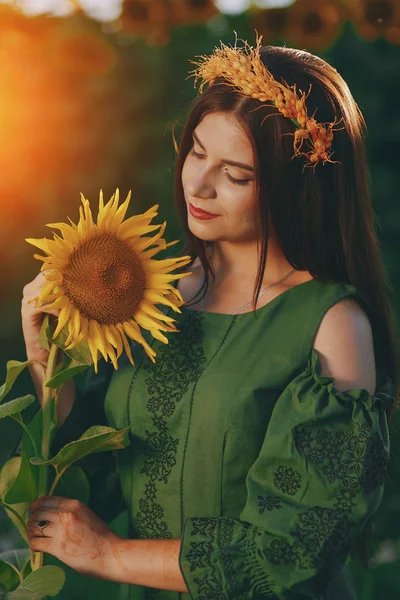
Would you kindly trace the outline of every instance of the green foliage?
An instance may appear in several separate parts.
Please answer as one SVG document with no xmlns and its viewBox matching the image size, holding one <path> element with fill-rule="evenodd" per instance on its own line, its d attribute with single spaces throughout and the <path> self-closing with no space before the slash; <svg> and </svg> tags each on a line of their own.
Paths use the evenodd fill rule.
<svg viewBox="0 0 400 600">
<path fill-rule="evenodd" d="M 20 374 L 28 365 L 29 361 L 22 362 L 14 360 L 9 360 L 6 365 L 7 371 L 6 380 L 4 384 L 0 388 L 0 403 L 12 388 L 15 381 Z"/>
<path fill-rule="evenodd" d="M 15 456 L 10 459 L 3 467 L 0 474 L 0 498 L 3 503 L 5 502 L 5 498 L 9 490 L 12 488 L 20 470 L 21 462 L 21 456 Z M 22 526 L 21 519 L 24 523 L 27 521 L 29 506 L 29 502 L 19 502 L 11 505 L 11 509 L 15 512 L 12 512 L 7 505 L 5 508 L 7 514 L 19 532 L 27 544 L 28 542 L 26 527 Z M 16 511 L 20 518 L 15 515 Z"/>
<path fill-rule="evenodd" d="M 75 361 L 71 359 L 66 359 L 61 364 L 61 368 L 57 372 L 51 379 L 47 381 L 46 385 L 51 388 L 58 389 L 65 383 L 71 379 L 76 375 L 86 370 L 90 365 L 88 364 L 82 364 Z"/>
<path fill-rule="evenodd" d="M 11 417 L 22 411 L 26 408 L 30 406 L 35 400 L 34 395 L 29 394 L 22 397 L 12 400 L 0 405 L 0 419 L 7 417 Z"/>
<path fill-rule="evenodd" d="M 90 454 L 104 451 L 121 449 L 130 444 L 128 434 L 130 427 L 127 427 L 121 430 L 116 430 L 110 427 L 100 426 L 91 427 L 76 441 L 71 442 L 62 448 L 55 457 L 46 461 L 39 457 L 34 457 L 29 460 L 34 465 L 52 465 L 60 472 L 65 470 L 73 463 Z"/>
<path fill-rule="evenodd" d="M 49 326 L 46 331 L 46 336 L 48 340 L 55 344 L 64 351 L 74 364 L 85 365 L 91 365 L 93 361 L 91 355 L 88 345 L 86 342 L 79 345 L 74 348 L 67 350 L 65 343 L 68 336 L 68 328 L 66 325 L 60 332 L 54 340 L 52 336 L 53 336 L 54 330 Z"/>
<path fill-rule="evenodd" d="M 74 465 L 67 468 L 60 478 L 54 490 L 54 495 L 66 498 L 76 499 L 87 505 L 90 497 L 90 484 L 88 478 L 83 469 Z"/>
<path fill-rule="evenodd" d="M 61 568 L 54 566 L 45 566 L 29 574 L 15 590 L 8 594 L 7 600 L 41 600 L 46 596 L 55 597 L 63 587 L 65 580 L 65 574 Z"/>
<path fill-rule="evenodd" d="M 42 414 L 40 410 L 26 427 L 29 434 L 25 430 L 22 437 L 21 463 L 18 474 L 13 484 L 4 497 L 5 502 L 12 505 L 23 502 L 31 503 L 36 500 L 38 496 L 39 474 L 39 469 L 30 463 L 30 457 L 34 456 L 37 449 L 41 447 L 42 421 Z"/>
<path fill-rule="evenodd" d="M 20 549 L 18 550 L 13 550 L 1 553 L 0 556 L 0 590 L 2 586 L 6 592 L 14 590 L 19 584 L 21 580 L 29 575 L 31 571 L 30 564 L 30 553 L 28 549 Z"/>
</svg>

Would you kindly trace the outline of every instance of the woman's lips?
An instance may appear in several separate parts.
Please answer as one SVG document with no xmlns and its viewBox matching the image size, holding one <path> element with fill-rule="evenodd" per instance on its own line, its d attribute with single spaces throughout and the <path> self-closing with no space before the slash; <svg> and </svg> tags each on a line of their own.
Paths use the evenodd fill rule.
<svg viewBox="0 0 400 600">
<path fill-rule="evenodd" d="M 212 219 L 219 216 L 202 210 L 195 207 L 189 202 L 189 210 L 192 215 L 197 218 L 206 220 L 207 219 Z"/>
</svg>

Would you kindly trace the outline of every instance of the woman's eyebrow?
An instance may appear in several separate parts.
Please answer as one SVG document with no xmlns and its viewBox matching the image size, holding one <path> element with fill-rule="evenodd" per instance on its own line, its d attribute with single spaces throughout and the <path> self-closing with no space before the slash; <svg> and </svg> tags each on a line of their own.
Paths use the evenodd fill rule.
<svg viewBox="0 0 400 600">
<path fill-rule="evenodd" d="M 222 162 L 225 164 L 238 167 L 248 171 L 252 172 L 255 170 L 251 166 L 244 163 L 238 162 L 225 159 L 222 159 Z M 198 137 L 196 133 L 193 131 L 192 135 L 194 139 L 203 150 L 206 151 L 205 147 Z"/>
</svg>

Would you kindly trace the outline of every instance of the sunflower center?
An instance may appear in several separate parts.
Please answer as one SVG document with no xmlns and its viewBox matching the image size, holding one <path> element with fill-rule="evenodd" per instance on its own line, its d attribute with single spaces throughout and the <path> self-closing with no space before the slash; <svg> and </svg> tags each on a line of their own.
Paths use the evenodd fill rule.
<svg viewBox="0 0 400 600">
<path fill-rule="evenodd" d="M 65 293 L 73 305 L 88 319 L 95 320 L 101 324 L 115 324 L 130 319 L 133 315 L 142 298 L 146 285 L 146 278 L 140 259 L 130 246 L 112 234 L 100 234 L 82 242 L 72 254 L 68 263 L 63 272 L 63 285 Z"/>
<path fill-rule="evenodd" d="M 320 15 L 316 12 L 309 12 L 306 16 L 303 26 L 304 31 L 308 34 L 312 35 L 320 32 L 323 26 L 323 22 Z"/>
<path fill-rule="evenodd" d="M 375 25 L 377 24 L 382 25 L 388 25 L 393 18 L 395 14 L 395 9 L 393 0 L 372 0 L 366 4 L 364 10 L 366 19 L 370 24 Z"/>
</svg>

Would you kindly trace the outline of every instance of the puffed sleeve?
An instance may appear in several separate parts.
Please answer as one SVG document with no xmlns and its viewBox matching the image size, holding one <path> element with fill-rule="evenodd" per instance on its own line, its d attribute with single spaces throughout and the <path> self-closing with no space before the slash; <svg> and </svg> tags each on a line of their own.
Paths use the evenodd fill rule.
<svg viewBox="0 0 400 600">
<path fill-rule="evenodd" d="M 238 519 L 227 517 L 190 517 L 185 520 L 179 562 L 181 571 L 192 598 L 198 600 L 258 599 L 263 598 L 293 600 L 321 598 L 328 584 L 343 566 L 352 547 L 381 500 L 389 449 L 388 430 L 385 410 L 394 399 L 394 387 L 390 378 L 386 378 L 372 397 L 366 389 L 355 389 L 343 392 L 336 391 L 333 378 L 322 376 L 318 352 L 312 347 L 306 368 L 289 383 L 278 398 L 258 457 L 251 467 L 246 477 L 247 501 Z"/>
<path fill-rule="evenodd" d="M 57 431 L 51 447 L 51 451 L 53 456 L 66 444 L 77 439 L 90 427 L 94 425 L 109 425 L 106 418 L 104 408 L 104 401 L 114 368 L 112 364 L 100 360 L 98 374 L 94 373 L 93 366 L 82 373 L 75 376 L 74 380 L 76 388 L 76 399 L 72 409 L 64 423 Z M 86 456 L 75 464 L 84 470 L 89 480 L 91 489 L 89 505 L 92 510 L 106 522 L 111 522 L 124 508 L 122 493 L 116 467 L 114 452 L 108 451 Z"/>
</svg>

